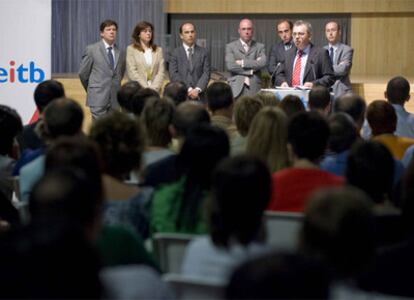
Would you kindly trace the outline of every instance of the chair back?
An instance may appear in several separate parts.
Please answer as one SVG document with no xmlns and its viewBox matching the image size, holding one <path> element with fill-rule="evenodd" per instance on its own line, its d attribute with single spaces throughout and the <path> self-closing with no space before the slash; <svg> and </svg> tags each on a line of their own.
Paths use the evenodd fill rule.
<svg viewBox="0 0 414 300">
<path fill-rule="evenodd" d="M 266 211 L 265 216 L 266 240 L 268 244 L 280 250 L 295 250 L 297 246 L 299 230 L 302 226 L 304 215 L 301 213 L 284 212 Z"/>
<path fill-rule="evenodd" d="M 156 233 L 153 238 L 153 245 L 155 254 L 160 264 L 162 270 L 167 273 L 180 273 L 182 263 L 188 243 L 194 238 L 198 236 L 191 234 L 169 233 Z"/>
<path fill-rule="evenodd" d="M 163 280 L 169 284 L 172 288 L 175 293 L 176 299 L 182 300 L 199 299 L 224 299 L 224 292 L 226 284 L 224 282 L 202 279 L 185 276 L 178 274 L 167 274 L 163 276 Z"/>
</svg>

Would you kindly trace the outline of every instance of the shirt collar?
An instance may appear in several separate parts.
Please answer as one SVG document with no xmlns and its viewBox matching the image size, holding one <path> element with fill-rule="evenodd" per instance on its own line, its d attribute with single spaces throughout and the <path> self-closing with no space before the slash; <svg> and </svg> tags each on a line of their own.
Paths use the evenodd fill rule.
<svg viewBox="0 0 414 300">
<path fill-rule="evenodd" d="M 191 47 L 187 45 L 184 43 L 183 42 L 183 46 L 187 54 L 189 48 L 192 48 L 194 51 L 194 45 L 195 47 L 194 43 Z"/>
<path fill-rule="evenodd" d="M 106 50 L 107 49 L 109 48 L 107 47 L 112 47 L 112 50 L 114 48 L 115 44 L 109 45 L 103 38 L 102 40 L 104 44 Z"/>
<path fill-rule="evenodd" d="M 244 42 L 241 38 L 240 41 L 243 47 L 246 45 L 249 47 L 251 46 L 252 41 L 251 41 L 248 43 Z"/>
</svg>

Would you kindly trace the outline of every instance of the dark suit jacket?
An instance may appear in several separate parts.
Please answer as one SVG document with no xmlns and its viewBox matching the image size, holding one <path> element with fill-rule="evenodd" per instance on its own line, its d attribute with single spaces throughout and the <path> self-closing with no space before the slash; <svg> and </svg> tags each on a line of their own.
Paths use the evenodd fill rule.
<svg viewBox="0 0 414 300">
<path fill-rule="evenodd" d="M 277 65 L 283 63 L 285 59 L 285 57 L 287 50 L 285 50 L 285 47 L 283 41 L 279 41 L 279 42 L 274 44 L 271 49 L 270 51 L 268 63 L 267 68 L 269 73 L 272 74 L 275 70 Z M 294 45 L 291 41 L 292 47 L 294 47 Z"/>
<path fill-rule="evenodd" d="M 190 68 L 185 49 L 183 45 L 181 45 L 173 50 L 169 58 L 169 72 L 171 81 L 182 81 L 186 83 L 188 87 L 199 87 L 204 93 L 210 78 L 210 63 L 208 51 L 204 48 L 197 45 L 194 46 L 193 61 L 193 67 L 191 70 Z"/>
<path fill-rule="evenodd" d="M 330 87 L 335 81 L 335 79 L 331 61 L 330 62 L 329 54 L 327 50 L 322 48 L 318 48 L 312 44 L 308 55 L 307 62 L 305 67 L 303 83 L 307 82 L 311 82 L 315 85 L 321 85 L 326 87 Z M 280 86 L 283 82 L 287 82 L 289 86 L 292 86 L 292 75 L 294 66 L 294 62 L 297 50 L 296 48 L 292 48 L 286 52 L 286 59 L 284 63 L 280 66 L 276 76 L 276 85 Z"/>
</svg>

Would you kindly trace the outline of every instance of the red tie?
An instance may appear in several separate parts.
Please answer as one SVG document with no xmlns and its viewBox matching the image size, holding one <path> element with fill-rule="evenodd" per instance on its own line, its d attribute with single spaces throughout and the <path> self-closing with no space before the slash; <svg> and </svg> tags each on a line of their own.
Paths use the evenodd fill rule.
<svg viewBox="0 0 414 300">
<path fill-rule="evenodd" d="M 292 76 L 292 87 L 301 85 L 300 84 L 301 65 L 301 58 L 303 54 L 303 50 L 299 50 L 297 55 L 296 62 L 294 66 L 294 68 Z"/>
</svg>

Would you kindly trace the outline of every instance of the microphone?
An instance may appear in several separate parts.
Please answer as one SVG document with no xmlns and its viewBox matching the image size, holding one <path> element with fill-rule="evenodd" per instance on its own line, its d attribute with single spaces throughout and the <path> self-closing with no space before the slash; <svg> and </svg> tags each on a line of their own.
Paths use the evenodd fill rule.
<svg viewBox="0 0 414 300">
<path fill-rule="evenodd" d="M 273 77 L 275 76 L 276 72 L 281 64 L 282 64 L 282 62 L 278 62 L 274 70 L 271 75 L 271 81 L 273 84 Z"/>
</svg>

